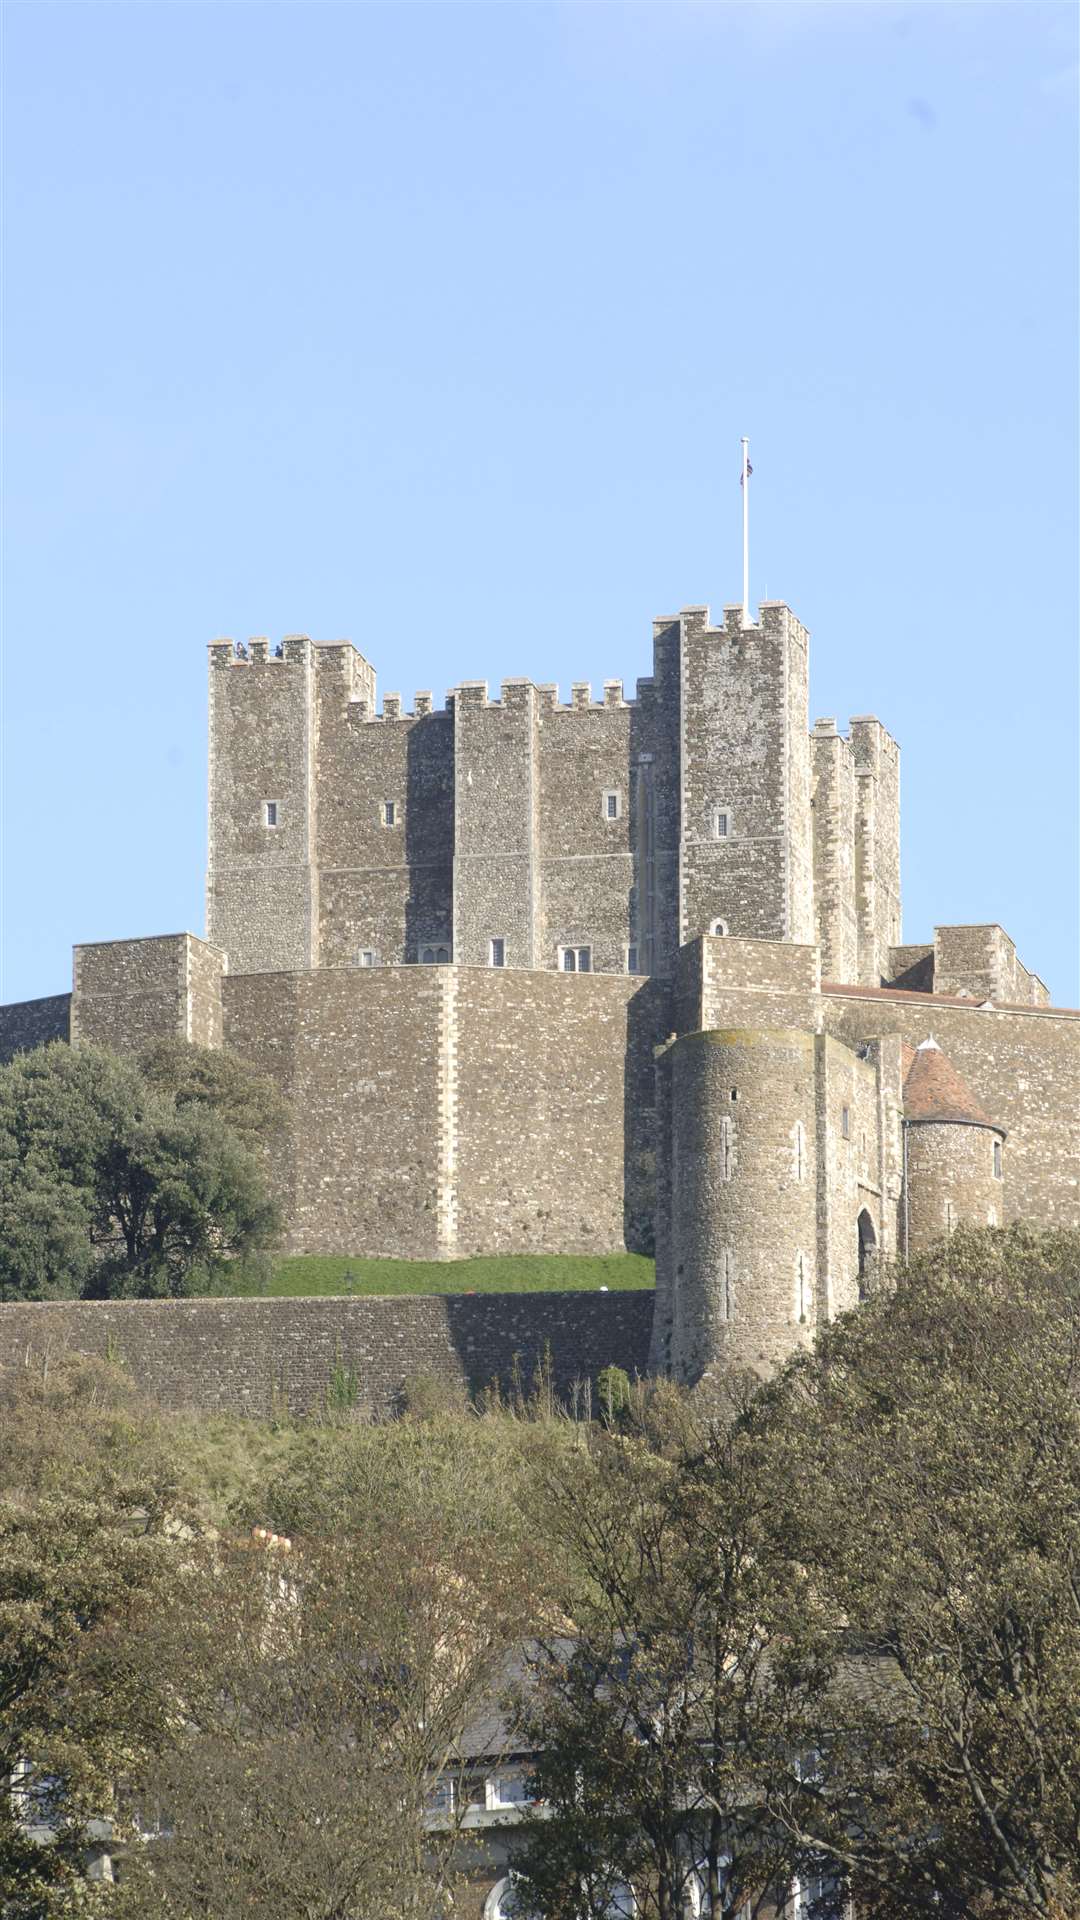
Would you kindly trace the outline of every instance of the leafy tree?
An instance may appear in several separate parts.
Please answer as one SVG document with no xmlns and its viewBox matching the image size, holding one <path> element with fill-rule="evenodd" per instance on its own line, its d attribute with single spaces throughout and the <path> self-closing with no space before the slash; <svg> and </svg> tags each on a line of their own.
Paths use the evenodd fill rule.
<svg viewBox="0 0 1080 1920">
<path fill-rule="evenodd" d="M 548 1817 L 535 1825 L 519 1858 L 524 1904 L 556 1920 L 608 1920 L 616 1881 L 632 1883 L 640 1914 L 680 1920 L 693 1887 L 715 1917 L 767 1911 L 799 1855 L 799 1843 L 773 1817 L 768 1806 L 770 1774 L 802 1732 L 792 1704 L 800 1699 L 801 1676 L 788 1628 L 788 1568 L 771 1534 L 772 1491 L 767 1460 L 752 1429 L 728 1425 L 685 1434 L 674 1458 L 663 1457 L 638 1434 L 626 1439 L 599 1432 L 552 1485 L 546 1521 L 576 1579 L 577 1591 L 566 1595 L 568 1632 L 543 1644 L 521 1699 L 522 1718 L 536 1748 L 535 1785 Z"/>
<path fill-rule="evenodd" d="M 774 1437 L 793 1548 L 817 1604 L 846 1629 L 818 1691 L 817 1779 L 799 1781 L 797 1799 L 777 1793 L 773 1805 L 797 1839 L 816 1843 L 848 1873 L 862 1912 L 874 1920 L 981 1915 L 987 1920 L 1080 1913 L 1080 1262 L 1080 1235 L 1016 1229 L 960 1234 L 898 1274 L 896 1288 L 831 1327 L 813 1355 L 797 1360 L 774 1390 Z"/>
<path fill-rule="evenodd" d="M 177 1038 L 161 1038 L 146 1046 L 139 1056 L 139 1066 L 149 1086 L 171 1098 L 178 1112 L 193 1108 L 212 1112 L 246 1144 L 256 1147 L 270 1143 L 284 1128 L 288 1107 L 275 1082 L 227 1049 L 204 1049 Z"/>
<path fill-rule="evenodd" d="M 181 1045 L 153 1050 L 146 1075 L 135 1062 L 92 1048 L 73 1049 L 59 1043 L 19 1056 L 0 1071 L 0 1168 L 4 1174 L 0 1218 L 0 1291 L 5 1298 L 46 1298 L 77 1294 L 181 1294 L 206 1285 L 224 1261 L 266 1245 L 276 1226 L 276 1212 L 267 1195 L 265 1169 L 253 1142 L 262 1124 L 275 1125 L 280 1112 L 259 1076 L 250 1076 L 242 1065 Z"/>
<path fill-rule="evenodd" d="M 154 1424 L 139 1408 L 130 1390 L 105 1364 L 65 1359 L 50 1367 L 20 1368 L 0 1375 L 0 1774 L 18 1779 L 17 1792 L 0 1794 L 0 1874 L 5 1920 L 52 1920 L 99 1911 L 107 1891 L 88 1885 L 83 1868 L 93 1837 L 108 1832 L 117 1781 L 161 1723 L 161 1699 L 151 1674 L 115 1657 L 111 1635 L 121 1621 L 132 1644 L 155 1611 L 168 1608 L 175 1563 L 175 1481 L 155 1440 Z M 49 1831 L 47 1846 L 30 1830 L 36 1825 Z"/>
<path fill-rule="evenodd" d="M 165 1811 L 167 1831 L 126 1861 L 119 1914 L 230 1920 L 239 1905 L 254 1920 L 296 1913 L 320 1920 L 363 1914 L 366 1920 L 431 1920 L 452 1910 L 459 1830 L 433 1831 L 424 1818 L 434 1779 L 456 1776 L 463 1732 L 496 1695 L 508 1653 L 532 1624 L 542 1572 L 513 1494 L 523 1479 L 502 1440 L 514 1423 L 443 1420 L 349 1433 L 337 1427 L 303 1436 L 284 1472 L 245 1495 L 244 1509 L 290 1530 L 290 1547 L 220 1546 L 204 1563 L 205 1597 L 192 1596 L 177 1622 L 160 1622 L 157 1643 L 141 1649 L 155 1671 L 176 1674 L 176 1738 L 131 1781 L 133 1805 Z M 509 1465 L 509 1488 L 490 1471 L 496 1453 Z"/>
</svg>

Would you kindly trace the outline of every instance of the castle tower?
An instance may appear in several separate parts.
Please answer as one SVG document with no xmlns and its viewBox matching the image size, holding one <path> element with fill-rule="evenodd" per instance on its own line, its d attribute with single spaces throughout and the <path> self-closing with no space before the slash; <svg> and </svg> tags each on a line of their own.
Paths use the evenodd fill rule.
<svg viewBox="0 0 1080 1920">
<path fill-rule="evenodd" d="M 335 710 L 375 701 L 375 671 L 349 644 L 315 647 L 307 637 L 293 635 L 272 651 L 266 639 L 254 639 L 238 649 L 229 640 L 214 641 L 209 650 L 209 810 L 207 894 L 207 938 L 227 953 L 231 972 L 294 970 L 318 966 L 321 957 L 317 771 L 321 707 L 326 709 L 328 694 Z M 333 826 L 334 803 L 327 817 Z"/>
<path fill-rule="evenodd" d="M 813 863 L 817 940 L 821 948 L 823 976 L 829 981 L 877 986 L 891 974 L 890 949 L 899 942 L 901 928 L 899 753 L 898 745 L 874 717 L 852 718 L 848 736 L 840 735 L 834 718 L 817 720 L 811 738 L 813 793 Z"/>
<path fill-rule="evenodd" d="M 909 1051 L 904 1087 L 905 1179 L 902 1207 L 907 1251 L 914 1254 L 933 1244 L 961 1224 L 982 1226 L 1002 1224 L 1005 1129 L 988 1117 L 932 1035 Z"/>
<path fill-rule="evenodd" d="M 677 945 L 712 931 L 753 938 L 809 943 L 814 939 L 810 750 L 808 734 L 808 634 L 787 606 L 773 601 L 760 606 L 758 626 L 744 627 L 741 608 L 725 607 L 723 628 L 709 627 L 707 608 L 686 609 L 680 617 L 680 850 Z"/>
<path fill-rule="evenodd" d="M 670 1125 L 670 1145 L 661 1180 L 654 1366 L 691 1385 L 722 1366 L 743 1366 L 766 1372 L 813 1339 L 819 1311 L 817 1276 L 817 1154 L 814 1034 L 795 1030 L 744 1029 L 685 1034 L 670 1044 L 659 1061 L 661 1126 Z"/>
</svg>

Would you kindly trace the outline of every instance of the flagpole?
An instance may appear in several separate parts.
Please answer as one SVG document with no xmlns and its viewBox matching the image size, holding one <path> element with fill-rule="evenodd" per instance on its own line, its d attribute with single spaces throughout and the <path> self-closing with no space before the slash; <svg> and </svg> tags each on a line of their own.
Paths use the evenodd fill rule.
<svg viewBox="0 0 1080 1920">
<path fill-rule="evenodd" d="M 751 625 L 749 591 L 749 580 L 748 483 L 750 471 L 748 448 L 748 438 L 743 437 L 741 441 L 742 451 L 742 477 L 741 481 L 743 528 L 743 590 L 742 623 L 743 628 L 747 628 Z"/>
</svg>

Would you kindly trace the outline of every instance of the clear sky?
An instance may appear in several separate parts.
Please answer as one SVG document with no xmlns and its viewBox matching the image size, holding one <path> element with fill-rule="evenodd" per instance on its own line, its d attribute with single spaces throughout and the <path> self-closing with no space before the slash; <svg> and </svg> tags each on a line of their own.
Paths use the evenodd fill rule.
<svg viewBox="0 0 1080 1920">
<path fill-rule="evenodd" d="M 934 923 L 1000 921 L 1061 1003 L 1078 1004 L 1077 10 L 1071 5 L 171 4 L 8 4 L 3 7 L 5 114 L 4 748 L 3 999 L 65 990 L 72 942 L 204 928 L 206 643 L 216 635 L 351 637 L 377 666 L 381 690 L 444 689 L 462 678 L 626 679 L 648 672 L 651 617 L 740 594 L 739 435 L 752 437 L 754 597 L 786 598 L 813 633 L 811 716 L 877 713 L 903 746 L 905 938 L 929 939 Z"/>
</svg>

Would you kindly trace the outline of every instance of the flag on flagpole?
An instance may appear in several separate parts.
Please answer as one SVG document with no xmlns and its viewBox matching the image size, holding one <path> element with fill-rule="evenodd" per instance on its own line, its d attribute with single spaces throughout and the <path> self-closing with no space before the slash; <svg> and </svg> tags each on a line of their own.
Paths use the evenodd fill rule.
<svg viewBox="0 0 1080 1920">
<path fill-rule="evenodd" d="M 740 477 L 740 485 L 744 485 L 744 477 L 749 477 L 752 475 L 753 471 L 752 463 L 747 459 L 745 471 L 745 476 L 741 472 Z"/>
</svg>

